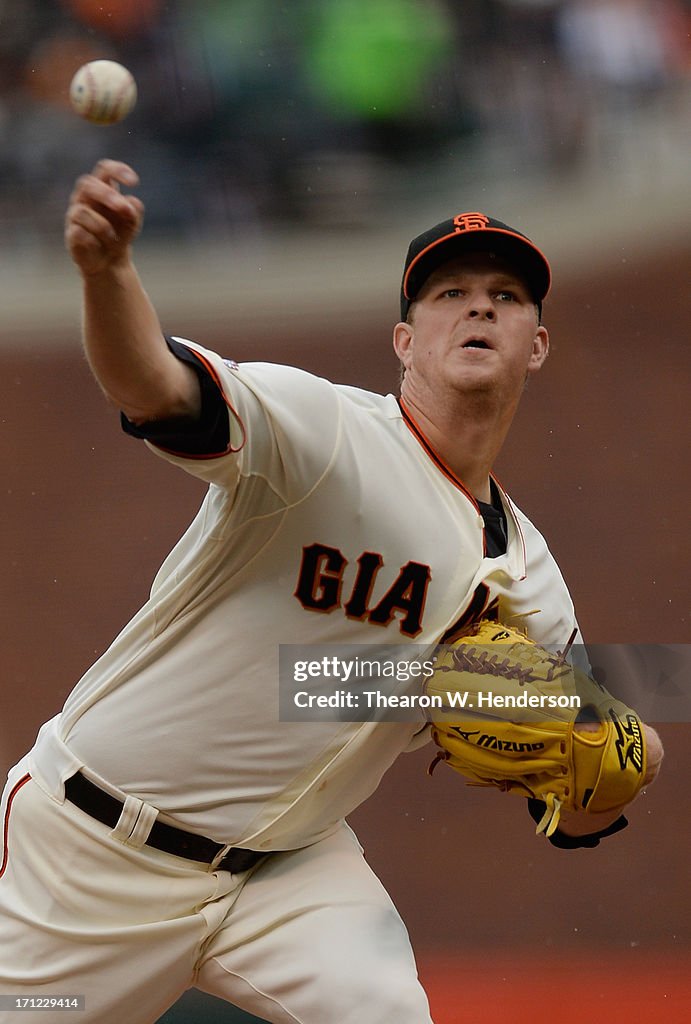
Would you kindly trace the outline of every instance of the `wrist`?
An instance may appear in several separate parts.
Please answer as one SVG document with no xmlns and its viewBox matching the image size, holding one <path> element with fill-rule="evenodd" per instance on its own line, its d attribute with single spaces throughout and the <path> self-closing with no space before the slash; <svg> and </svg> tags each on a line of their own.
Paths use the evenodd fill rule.
<svg viewBox="0 0 691 1024">
<path fill-rule="evenodd" d="M 77 264 L 84 285 L 97 287 L 102 286 L 110 286 L 125 282 L 137 276 L 129 247 L 124 253 L 116 258 L 110 258 L 102 264 L 96 263 L 92 265 Z"/>
<path fill-rule="evenodd" d="M 585 811 L 577 812 L 561 810 L 558 827 L 561 832 L 570 836 L 581 836 L 599 832 L 617 821 L 625 808 L 621 807 L 612 811 L 591 813 Z"/>
</svg>

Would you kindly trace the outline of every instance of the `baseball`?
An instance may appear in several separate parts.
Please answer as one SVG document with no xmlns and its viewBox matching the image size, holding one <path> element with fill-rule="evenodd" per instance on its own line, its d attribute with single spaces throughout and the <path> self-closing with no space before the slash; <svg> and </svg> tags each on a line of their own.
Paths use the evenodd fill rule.
<svg viewBox="0 0 691 1024">
<path fill-rule="evenodd" d="M 70 87 L 70 102 L 77 114 L 94 124 L 103 126 L 117 123 L 123 120 L 134 107 L 137 97 L 137 89 L 135 81 L 129 70 L 119 63 L 109 60 L 95 60 L 80 67 L 73 77 Z"/>
</svg>

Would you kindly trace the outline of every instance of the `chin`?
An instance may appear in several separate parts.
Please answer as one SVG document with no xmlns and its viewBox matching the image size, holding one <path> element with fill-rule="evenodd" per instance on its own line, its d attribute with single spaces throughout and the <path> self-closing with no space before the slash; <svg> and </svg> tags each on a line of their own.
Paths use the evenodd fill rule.
<svg viewBox="0 0 691 1024">
<path fill-rule="evenodd" d="M 469 392 L 480 391 L 490 391 L 494 390 L 499 382 L 497 378 L 494 374 L 486 373 L 465 373 L 456 375 L 453 381 L 453 385 L 457 390 Z"/>
</svg>

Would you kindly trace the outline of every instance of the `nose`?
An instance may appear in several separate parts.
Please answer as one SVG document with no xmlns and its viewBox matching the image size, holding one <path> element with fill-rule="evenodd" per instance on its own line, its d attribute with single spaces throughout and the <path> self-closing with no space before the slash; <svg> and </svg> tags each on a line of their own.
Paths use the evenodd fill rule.
<svg viewBox="0 0 691 1024">
<path fill-rule="evenodd" d="M 478 290 L 471 295 L 467 308 L 467 314 L 469 318 L 476 319 L 483 319 L 493 321 L 496 317 L 496 312 L 491 298 L 488 294 Z"/>
</svg>

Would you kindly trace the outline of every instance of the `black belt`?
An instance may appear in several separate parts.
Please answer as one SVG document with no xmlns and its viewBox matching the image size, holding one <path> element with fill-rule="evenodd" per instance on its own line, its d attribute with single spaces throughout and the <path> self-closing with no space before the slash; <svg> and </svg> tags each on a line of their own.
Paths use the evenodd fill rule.
<svg viewBox="0 0 691 1024">
<path fill-rule="evenodd" d="M 203 836 L 188 832 L 155 819 L 145 844 L 161 851 L 194 861 L 211 864 L 225 846 Z M 65 794 L 67 799 L 95 819 L 112 828 L 116 826 L 124 806 L 123 802 L 107 793 L 90 781 L 80 772 L 65 781 Z M 232 847 L 215 867 L 236 874 L 247 870 L 268 854 L 253 850 Z"/>
</svg>

